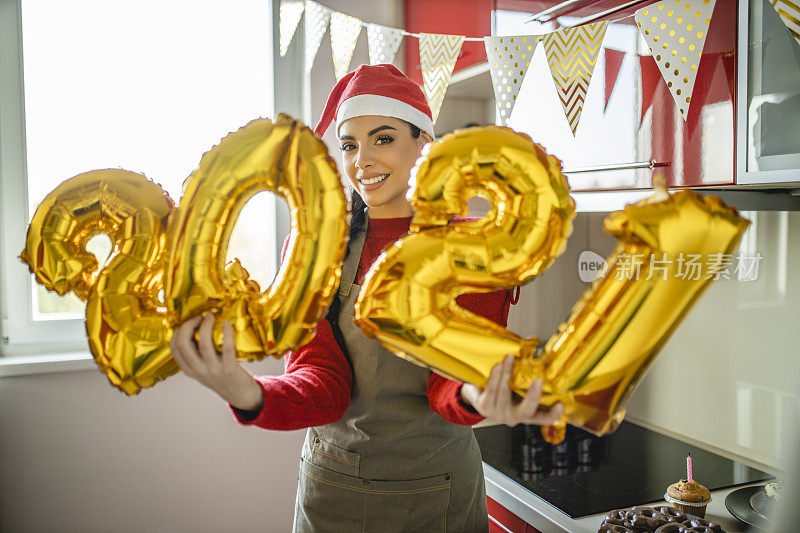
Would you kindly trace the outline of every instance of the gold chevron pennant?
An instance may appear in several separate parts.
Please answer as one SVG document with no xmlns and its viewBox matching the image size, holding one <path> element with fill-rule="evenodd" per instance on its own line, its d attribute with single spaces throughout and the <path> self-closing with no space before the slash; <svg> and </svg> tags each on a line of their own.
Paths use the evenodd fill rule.
<svg viewBox="0 0 800 533">
<path fill-rule="evenodd" d="M 280 4 L 280 18 L 279 23 L 280 45 L 280 56 L 283 57 L 287 52 L 303 13 L 305 6 L 304 1 L 292 0 L 282 0 Z"/>
<path fill-rule="evenodd" d="M 498 113 L 502 125 L 506 125 L 514 107 L 523 80 L 529 67 L 537 42 L 537 37 L 532 35 L 523 36 L 484 37 L 484 41 L 493 85 Z"/>
<path fill-rule="evenodd" d="M 399 48 L 403 35 L 401 30 L 376 24 L 367 24 L 370 64 L 374 65 L 377 64 L 392 63 Z"/>
<path fill-rule="evenodd" d="M 769 0 L 771 4 L 779 16 L 799 45 L 800 45 L 800 2 L 792 0 Z"/>
<path fill-rule="evenodd" d="M 311 0 L 306 0 L 305 7 L 305 69 L 308 74 L 311 71 L 318 49 L 326 31 L 331 17 L 331 10 Z"/>
<path fill-rule="evenodd" d="M 634 17 L 641 34 L 647 44 L 684 120 L 686 120 L 703 48 L 716 0 L 670 0 L 649 5 L 636 11 Z"/>
<path fill-rule="evenodd" d="M 593 71 L 605 33 L 607 22 L 603 21 L 560 30 L 544 36 L 543 41 L 548 62 L 560 101 L 573 134 L 576 132 Z"/>
<path fill-rule="evenodd" d="M 337 81 L 343 77 L 348 71 L 354 49 L 362 28 L 362 22 L 360 19 L 337 12 L 332 12 L 330 22 L 332 54 L 334 69 Z"/>
<path fill-rule="evenodd" d="M 421 33 L 419 39 L 420 62 L 422 69 L 423 89 L 432 112 L 434 124 L 437 119 L 447 87 L 451 78 L 454 66 L 465 38 L 459 35 L 435 34 Z"/>
</svg>

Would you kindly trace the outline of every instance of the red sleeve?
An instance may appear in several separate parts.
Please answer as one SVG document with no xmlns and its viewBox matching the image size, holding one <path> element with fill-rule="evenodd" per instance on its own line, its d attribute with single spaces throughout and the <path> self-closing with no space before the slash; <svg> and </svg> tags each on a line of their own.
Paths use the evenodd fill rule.
<svg viewBox="0 0 800 533">
<path fill-rule="evenodd" d="M 461 383 L 454 381 L 433 373 L 428 381 L 427 392 L 431 409 L 450 422 L 462 425 L 473 425 L 485 419 L 470 406 L 461 401 L 460 396 Z M 505 290 L 490 293 L 474 294 L 465 294 L 455 298 L 458 305 L 503 326 L 507 326 L 507 320 L 511 302 L 511 291 Z"/>
<path fill-rule="evenodd" d="M 234 416 L 241 425 L 252 425 L 273 430 L 292 430 L 328 424 L 339 420 L 349 406 L 352 386 L 352 372 L 347 360 L 336 343 L 330 324 L 325 318 L 318 323 L 315 338 L 295 352 L 288 352 L 285 356 L 285 374 L 277 376 L 256 376 L 261 388 L 265 404 L 259 412 L 248 412 L 231 407 Z"/>
</svg>

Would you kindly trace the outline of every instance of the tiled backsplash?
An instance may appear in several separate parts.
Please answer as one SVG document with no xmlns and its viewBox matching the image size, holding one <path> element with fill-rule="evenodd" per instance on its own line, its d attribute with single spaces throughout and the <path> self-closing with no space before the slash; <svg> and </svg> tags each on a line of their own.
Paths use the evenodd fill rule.
<svg viewBox="0 0 800 533">
<path fill-rule="evenodd" d="M 743 212 L 753 223 L 744 236 L 737 253 L 761 253 L 757 280 L 751 281 L 720 280 L 713 283 L 677 329 L 627 404 L 629 416 L 652 426 L 775 468 L 784 468 L 792 452 L 784 442 L 795 432 L 800 413 L 800 212 L 761 212 Z M 520 303 L 511 310 L 509 328 L 521 335 L 535 335 L 545 342 L 557 329 L 588 284 L 581 282 L 578 276 L 578 257 L 583 250 L 591 250 L 606 258 L 615 247 L 615 239 L 602 232 L 603 213 L 582 213 L 575 220 L 575 230 L 566 251 L 545 274 L 523 288 Z"/>
</svg>

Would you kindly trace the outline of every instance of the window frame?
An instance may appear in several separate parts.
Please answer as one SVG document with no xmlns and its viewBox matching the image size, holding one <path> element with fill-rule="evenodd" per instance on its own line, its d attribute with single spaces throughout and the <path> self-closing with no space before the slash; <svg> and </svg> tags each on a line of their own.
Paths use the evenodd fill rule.
<svg viewBox="0 0 800 533">
<path fill-rule="evenodd" d="M 95 365 L 88 347 L 83 319 L 33 320 L 33 278 L 18 257 L 25 245 L 28 222 L 27 162 L 22 37 L 22 0 L 0 0 L 0 376 L 93 369 Z M 301 50 L 292 50 L 285 59 L 278 56 L 279 1 L 265 0 L 271 16 L 266 37 L 271 44 L 267 59 L 268 82 L 273 88 L 273 117 L 279 108 L 295 116 L 299 115 L 297 85 L 303 85 L 299 78 Z M 279 257 L 283 237 L 288 231 L 288 210 L 277 201 L 275 227 L 277 248 L 274 257 Z"/>
</svg>

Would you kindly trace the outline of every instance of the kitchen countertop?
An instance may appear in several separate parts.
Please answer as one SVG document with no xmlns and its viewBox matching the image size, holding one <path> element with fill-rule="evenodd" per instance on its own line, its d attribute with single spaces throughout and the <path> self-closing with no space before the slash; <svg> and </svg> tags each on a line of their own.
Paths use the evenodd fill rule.
<svg viewBox="0 0 800 533">
<path fill-rule="evenodd" d="M 543 533 L 597 533 L 606 513 L 602 513 L 574 519 L 568 516 L 547 502 L 487 464 L 483 463 L 484 474 L 486 481 L 486 494 L 491 498 L 539 530 Z M 719 523 L 727 533 L 740 533 L 748 531 L 747 526 L 739 521 L 729 513 L 725 506 L 725 498 L 731 492 L 744 486 L 759 485 L 764 483 L 753 483 L 712 492 L 712 500 L 707 508 L 705 518 Z M 671 505 L 665 502 L 645 504 L 649 506 Z"/>
</svg>

